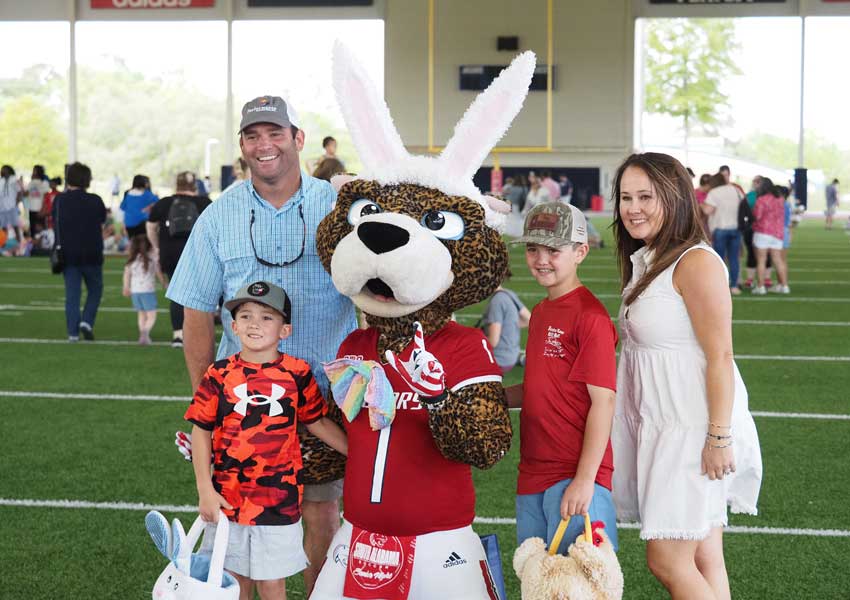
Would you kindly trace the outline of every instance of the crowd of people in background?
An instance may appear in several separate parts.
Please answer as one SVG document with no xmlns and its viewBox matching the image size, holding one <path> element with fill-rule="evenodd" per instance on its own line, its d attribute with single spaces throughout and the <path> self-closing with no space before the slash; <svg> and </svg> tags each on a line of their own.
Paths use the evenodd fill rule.
<svg viewBox="0 0 850 600">
<path fill-rule="evenodd" d="M 571 203 L 573 192 L 573 185 L 567 176 L 562 174 L 558 176 L 558 181 L 554 180 L 550 171 L 544 170 L 538 174 L 534 171 L 530 171 L 527 176 L 520 174 L 506 178 L 501 194 L 504 199 L 510 202 L 513 211 L 524 216 L 532 208 L 540 203 L 555 200 L 559 200 L 567 203 Z"/>
<path fill-rule="evenodd" d="M 757 175 L 752 181 L 750 190 L 746 193 L 741 186 L 731 181 L 729 167 L 723 164 L 716 174 L 702 174 L 694 191 L 701 214 L 701 222 L 715 250 L 728 266 L 730 294 L 741 295 L 743 287 L 755 295 L 763 295 L 769 292 L 781 294 L 791 293 L 788 282 L 787 251 L 791 244 L 792 215 L 795 209 L 790 198 L 790 186 L 777 186 L 769 178 Z M 746 279 L 742 281 L 740 265 L 742 249 L 746 252 Z M 776 272 L 777 282 L 772 281 L 771 270 Z"/>
<path fill-rule="evenodd" d="M 716 173 L 701 173 L 694 188 L 701 224 L 713 248 L 728 266 L 730 294 L 737 295 L 748 289 L 754 295 L 791 293 L 788 278 L 787 251 L 791 244 L 791 230 L 797 210 L 791 199 L 790 186 L 775 185 L 769 178 L 755 175 L 747 191 L 731 179 L 729 167 L 723 164 Z M 160 199 L 152 189 L 149 176 L 137 173 L 122 197 L 117 174 L 110 180 L 111 205 L 118 205 L 122 216 L 117 219 L 111 207 L 104 206 L 104 218 L 87 235 L 97 230 L 99 255 L 85 259 L 102 264 L 102 254 L 129 254 L 124 290 L 139 313 L 139 343 L 148 344 L 156 313 L 155 279 L 159 277 L 164 287 L 172 277 L 189 232 L 173 233 L 169 217 L 172 206 L 190 199 L 195 217 L 209 205 L 210 182 L 186 170 L 177 176 L 175 194 Z M 49 177 L 43 165 L 34 165 L 28 184 L 5 164 L 0 172 L 0 253 L 7 256 L 47 256 L 56 243 L 55 201 L 60 195 L 89 187 L 68 182 L 63 191 L 63 177 Z M 554 200 L 571 204 L 574 186 L 566 175 L 543 170 L 507 177 L 500 194 L 520 219 L 534 207 Z M 79 307 L 81 282 L 85 282 L 90 292 L 86 310 L 74 317 L 68 306 L 68 339 L 94 336 L 91 331 L 103 283 L 77 264 L 70 271 L 69 303 Z M 494 347 L 505 346 L 505 369 L 513 363 L 514 345 L 510 340 L 524 324 L 519 316 L 527 310 L 521 304 L 510 310 L 509 302 L 496 303 L 487 309 L 486 330 Z M 322 140 L 323 155 L 304 162 L 311 176 L 328 181 L 347 170 L 337 154 L 337 140 L 329 135 Z M 831 229 L 839 204 L 839 180 L 834 178 L 826 188 L 825 228 Z M 182 347 L 183 308 L 171 301 L 172 346 Z M 233 181 L 224 189 L 225 193 L 251 179 L 250 166 L 241 156 L 233 164 Z M 587 219 L 589 246 L 602 247 L 602 237 Z M 69 236 L 80 215 L 66 215 Z M 511 291 L 501 287 L 493 299 L 497 300 Z"/>
</svg>

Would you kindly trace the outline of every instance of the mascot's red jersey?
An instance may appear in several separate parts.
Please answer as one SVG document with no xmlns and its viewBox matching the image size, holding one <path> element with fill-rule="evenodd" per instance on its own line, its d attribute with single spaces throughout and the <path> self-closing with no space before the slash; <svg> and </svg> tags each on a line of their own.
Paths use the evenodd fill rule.
<svg viewBox="0 0 850 600">
<path fill-rule="evenodd" d="M 346 423 L 349 450 L 344 487 L 344 516 L 352 524 L 372 532 L 398 536 L 410 536 L 468 526 L 474 518 L 475 498 L 470 465 L 444 458 L 433 440 L 426 409 L 393 369 L 386 367 L 385 372 L 394 390 L 397 410 L 392 424 L 383 430 L 373 431 L 370 426 L 367 411 L 363 409 L 351 423 Z M 425 337 L 426 348 L 444 365 L 446 372 L 446 389 L 454 391 L 472 383 L 502 381 L 501 372 L 481 331 L 451 322 L 435 333 Z M 377 354 L 378 330 L 371 328 L 354 332 L 341 344 L 338 358 L 381 361 Z"/>
</svg>

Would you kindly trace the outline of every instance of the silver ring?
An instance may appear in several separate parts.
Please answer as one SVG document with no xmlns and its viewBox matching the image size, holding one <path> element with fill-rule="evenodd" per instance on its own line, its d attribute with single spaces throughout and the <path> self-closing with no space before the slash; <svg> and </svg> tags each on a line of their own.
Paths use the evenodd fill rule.
<svg viewBox="0 0 850 600">
<path fill-rule="evenodd" d="M 724 469 L 723 473 L 725 474 L 723 475 L 728 475 L 732 473 L 731 469 Z"/>
</svg>

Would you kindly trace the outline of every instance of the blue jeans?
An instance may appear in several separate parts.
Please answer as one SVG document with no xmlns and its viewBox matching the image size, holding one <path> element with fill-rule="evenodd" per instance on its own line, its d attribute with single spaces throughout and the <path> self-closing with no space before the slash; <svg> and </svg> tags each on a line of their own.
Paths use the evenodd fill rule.
<svg viewBox="0 0 850 600">
<path fill-rule="evenodd" d="M 713 248 L 728 265 L 729 269 L 729 284 L 730 288 L 737 287 L 740 267 L 739 260 L 741 237 L 738 229 L 716 229 L 713 234 Z"/>
<path fill-rule="evenodd" d="M 78 336 L 80 323 L 85 322 L 94 327 L 96 315 L 102 297 L 103 283 L 102 265 L 66 265 L 63 272 L 65 283 L 65 308 L 67 331 L 69 336 Z M 81 316 L 80 312 L 81 288 L 83 279 L 85 281 L 87 293 L 85 304 Z"/>
<path fill-rule="evenodd" d="M 551 542 L 561 520 L 560 507 L 564 491 L 572 479 L 565 479 L 553 485 L 541 493 L 533 494 L 517 495 L 516 500 L 517 538 L 518 545 L 530 537 L 541 537 L 547 545 Z M 589 508 L 590 521 L 604 521 L 604 528 L 616 552 L 618 548 L 618 540 L 616 522 L 616 512 L 611 491 L 597 483 Z M 571 518 L 558 550 L 559 554 L 566 554 L 569 547 L 584 530 L 584 517 L 579 515 Z"/>
</svg>

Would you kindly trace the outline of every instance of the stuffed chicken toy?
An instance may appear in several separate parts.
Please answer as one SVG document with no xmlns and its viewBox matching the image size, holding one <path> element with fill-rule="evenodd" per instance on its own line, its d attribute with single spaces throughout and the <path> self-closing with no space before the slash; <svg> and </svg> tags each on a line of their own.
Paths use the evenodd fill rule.
<svg viewBox="0 0 850 600">
<path fill-rule="evenodd" d="M 613 547 L 604 531 L 604 523 L 597 521 L 592 524 L 585 515 L 585 530 L 569 548 L 566 556 L 556 553 L 567 525 L 567 521 L 562 521 L 548 550 L 544 540 L 538 537 L 526 539 L 515 551 L 513 562 L 514 569 L 521 582 L 521 600 L 620 600 L 623 595 L 623 575 Z"/>
</svg>

